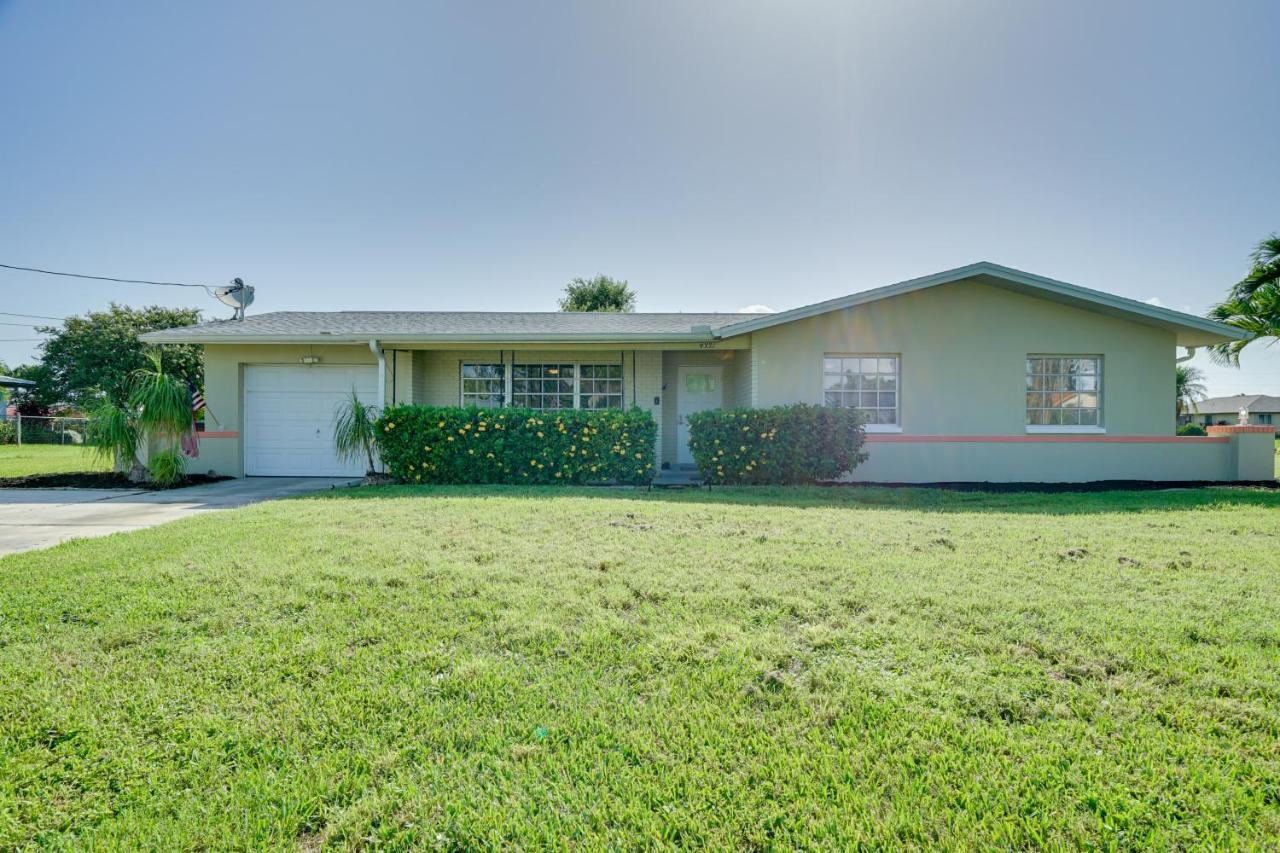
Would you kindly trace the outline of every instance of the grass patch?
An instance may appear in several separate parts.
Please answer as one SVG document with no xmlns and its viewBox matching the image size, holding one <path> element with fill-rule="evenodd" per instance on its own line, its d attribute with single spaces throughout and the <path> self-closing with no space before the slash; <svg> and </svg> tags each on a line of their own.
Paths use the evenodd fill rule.
<svg viewBox="0 0 1280 853">
<path fill-rule="evenodd" d="M 23 477 L 34 475 L 109 471 L 111 467 L 109 460 L 101 458 L 90 449 L 82 445 L 55 445 L 26 444 L 22 445 L 0 445 L 0 479 Z"/>
<path fill-rule="evenodd" d="M 1001 495 L 882 489 L 720 490 L 669 494 L 612 490 L 382 487 L 282 501 L 0 559 L 0 845 L 184 848 L 295 846 L 634 846 L 1267 847 L 1280 833 L 1280 493 L 1248 489 Z"/>
</svg>

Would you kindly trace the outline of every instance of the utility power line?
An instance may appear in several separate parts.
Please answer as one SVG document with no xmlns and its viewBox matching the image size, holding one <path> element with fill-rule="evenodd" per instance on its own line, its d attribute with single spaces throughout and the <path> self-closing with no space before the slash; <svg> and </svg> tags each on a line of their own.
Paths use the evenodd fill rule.
<svg viewBox="0 0 1280 853">
<path fill-rule="evenodd" d="M 61 321 L 64 321 L 68 318 L 62 317 L 58 317 L 46 315 L 39 315 L 14 312 L 0 311 L 0 315 L 18 317 L 23 317 Z"/>
<path fill-rule="evenodd" d="M 212 288 L 208 285 L 188 283 L 121 278 L 65 272 L 0 263 L 0 268 L 58 276 L 118 283 L 195 288 L 203 289 L 212 296 Z"/>
<path fill-rule="evenodd" d="M 7 322 L 0 321 L 0 326 L 13 326 L 34 329 L 39 327 L 34 324 L 23 323 Z"/>
</svg>

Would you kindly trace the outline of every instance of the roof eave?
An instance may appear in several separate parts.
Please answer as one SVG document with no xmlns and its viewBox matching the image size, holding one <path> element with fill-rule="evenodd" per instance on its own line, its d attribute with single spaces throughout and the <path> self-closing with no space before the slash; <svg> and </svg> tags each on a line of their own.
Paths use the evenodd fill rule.
<svg viewBox="0 0 1280 853">
<path fill-rule="evenodd" d="M 1202 346 L 1248 338 L 1247 333 L 1215 321 L 1025 272 L 990 262 L 979 262 L 970 265 L 853 294 L 814 304 L 721 327 L 715 334 L 720 338 L 747 333 L 931 287 L 985 275 L 1086 303 L 1105 307 L 1160 323 L 1174 326 L 1195 333 L 1177 336 L 1179 345 Z"/>
<path fill-rule="evenodd" d="M 356 335 L 349 334 L 279 335 L 226 334 L 201 336 L 193 335 L 169 335 L 162 331 L 143 334 L 140 339 L 148 343 L 193 344 L 363 344 L 373 339 L 386 345 L 434 343 L 466 344 L 471 343 L 605 343 L 644 343 L 667 342 L 676 343 L 705 342 L 715 340 L 711 332 L 695 334 L 631 333 L 622 335 L 602 333 L 564 334 L 547 333 L 455 334 L 408 335 L 370 332 Z"/>
</svg>

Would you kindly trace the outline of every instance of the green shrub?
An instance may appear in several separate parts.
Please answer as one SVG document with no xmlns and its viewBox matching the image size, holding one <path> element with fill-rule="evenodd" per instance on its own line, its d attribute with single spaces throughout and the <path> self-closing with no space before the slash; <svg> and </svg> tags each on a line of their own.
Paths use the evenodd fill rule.
<svg viewBox="0 0 1280 853">
<path fill-rule="evenodd" d="M 387 408 L 376 423 L 378 450 L 387 473 L 400 481 L 414 483 L 480 484 L 485 483 L 520 484 L 599 483 L 647 484 L 654 474 L 656 425 L 651 415 L 643 410 L 574 410 L 542 411 L 512 408 L 494 409 L 400 405 Z"/>
<path fill-rule="evenodd" d="M 798 404 L 762 409 L 709 410 L 689 415 L 690 449 L 705 482 L 720 484 L 794 484 L 834 479 L 849 471 L 868 457 L 862 449 L 864 438 L 862 417 L 856 410 Z"/>
<path fill-rule="evenodd" d="M 1179 427 L 1176 432 L 1180 436 L 1204 436 L 1208 433 L 1203 426 L 1193 423 L 1188 423 Z"/>
<path fill-rule="evenodd" d="M 0 421 L 0 445 L 16 443 L 16 425 L 11 421 Z"/>
<path fill-rule="evenodd" d="M 152 482 L 164 486 L 172 486 L 186 479 L 186 457 L 176 450 L 168 449 L 152 454 L 149 459 L 147 466 Z"/>
</svg>

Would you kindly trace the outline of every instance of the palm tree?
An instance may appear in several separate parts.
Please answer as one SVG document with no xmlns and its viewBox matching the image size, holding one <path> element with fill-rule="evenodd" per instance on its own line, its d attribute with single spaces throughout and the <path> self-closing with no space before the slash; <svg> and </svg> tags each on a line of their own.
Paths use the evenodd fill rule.
<svg viewBox="0 0 1280 853">
<path fill-rule="evenodd" d="M 1273 234 L 1258 243 L 1250 256 L 1251 269 L 1248 275 L 1234 286 L 1224 301 L 1210 310 L 1209 316 L 1249 333 L 1250 337 L 1244 340 L 1215 345 L 1209 349 L 1211 357 L 1220 364 L 1238 366 L 1240 354 L 1244 347 L 1257 340 L 1270 338 L 1272 343 L 1280 337 L 1280 234 Z"/>
<path fill-rule="evenodd" d="M 373 450 L 376 437 L 376 423 L 378 411 L 376 406 L 363 403 L 353 387 L 348 397 L 335 413 L 334 424 L 334 446 L 340 458 L 347 461 L 358 461 L 363 456 L 367 462 L 367 475 L 371 476 L 376 474 L 376 469 Z"/>
<path fill-rule="evenodd" d="M 1204 383 L 1206 378 L 1205 374 L 1197 368 L 1186 364 L 1180 364 L 1175 366 L 1175 399 L 1176 413 L 1179 417 L 1186 413 L 1198 410 L 1197 402 L 1206 398 L 1207 390 Z"/>
<path fill-rule="evenodd" d="M 133 372 L 128 403 L 124 407 L 106 400 L 91 413 L 89 439 L 101 454 L 113 460 L 116 472 L 127 472 L 131 481 L 140 482 L 150 477 L 154 482 L 169 486 L 185 477 L 185 459 L 178 451 L 177 446 L 182 436 L 192 428 L 191 398 L 188 387 L 180 377 L 165 371 L 159 351 L 146 352 L 149 365 Z M 146 469 L 138 459 L 138 449 L 144 446 L 153 451 Z M 153 447 L 155 440 L 162 440 L 166 446 Z"/>
</svg>

